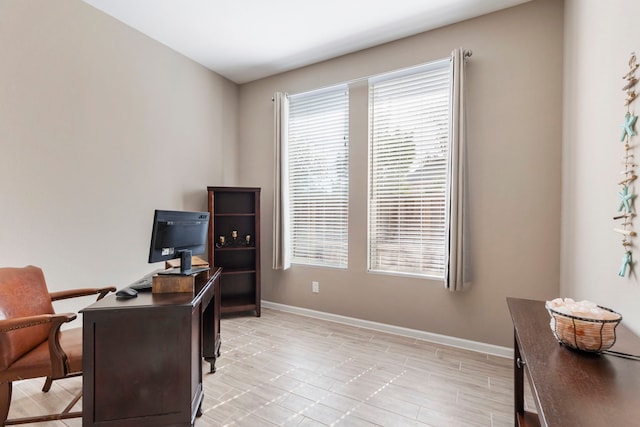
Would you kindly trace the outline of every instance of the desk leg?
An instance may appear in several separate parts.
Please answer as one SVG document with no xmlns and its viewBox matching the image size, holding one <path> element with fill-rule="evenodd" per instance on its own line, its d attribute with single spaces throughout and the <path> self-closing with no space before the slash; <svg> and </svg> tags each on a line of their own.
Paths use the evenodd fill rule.
<svg viewBox="0 0 640 427">
<path fill-rule="evenodd" d="M 215 357 L 205 357 L 205 359 L 209 364 L 210 362 L 210 369 L 209 373 L 215 373 L 216 371 L 215 363 L 216 363 L 217 358 Z"/>
<path fill-rule="evenodd" d="M 215 363 L 217 358 L 215 346 L 216 338 L 213 323 L 214 322 L 213 309 L 211 304 L 203 313 L 203 357 L 210 365 L 210 373 L 215 373 Z"/>
<path fill-rule="evenodd" d="M 521 426 L 520 425 L 519 419 L 524 416 L 524 370 L 521 364 L 521 357 L 519 344 L 514 330 L 514 361 L 513 359 L 514 367 L 514 423 L 515 427 Z"/>
<path fill-rule="evenodd" d="M 214 304 L 212 301 L 205 309 L 202 314 L 203 334 L 203 357 L 210 365 L 210 373 L 214 373 L 216 370 L 215 365 L 219 352 L 218 344 L 219 340 L 219 333 L 216 327 L 216 313 Z"/>
</svg>

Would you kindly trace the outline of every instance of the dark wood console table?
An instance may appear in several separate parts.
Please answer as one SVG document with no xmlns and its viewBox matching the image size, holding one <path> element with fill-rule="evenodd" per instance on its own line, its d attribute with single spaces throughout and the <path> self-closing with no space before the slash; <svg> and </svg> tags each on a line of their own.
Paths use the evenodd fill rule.
<svg viewBox="0 0 640 427">
<path fill-rule="evenodd" d="M 576 351 L 559 344 L 553 335 L 549 326 L 550 318 L 542 301 L 506 298 L 514 326 L 515 426 L 534 426 L 565 427 L 570 426 L 591 427 L 640 425 L 640 361 L 606 354 L 600 355 Z M 617 342 L 611 349 L 626 354 L 640 355 L 640 339 L 621 323 L 616 330 Z M 525 371 L 529 381 L 538 414 L 524 411 L 523 388 Z"/>
<path fill-rule="evenodd" d="M 200 412 L 203 397 L 202 376 L 202 357 L 211 364 L 211 372 L 215 372 L 215 362 L 220 350 L 220 307 L 219 288 L 221 269 L 213 272 L 205 271 L 195 276 L 195 292 L 165 293 L 140 292 L 135 299 L 117 299 L 113 294 L 83 309 L 83 426 L 192 426 Z"/>
</svg>

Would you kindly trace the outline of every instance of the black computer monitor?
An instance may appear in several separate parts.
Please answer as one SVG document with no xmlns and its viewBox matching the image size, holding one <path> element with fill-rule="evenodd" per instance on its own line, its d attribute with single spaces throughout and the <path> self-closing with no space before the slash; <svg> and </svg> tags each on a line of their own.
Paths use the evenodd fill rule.
<svg viewBox="0 0 640 427">
<path fill-rule="evenodd" d="M 159 274 L 180 274 L 184 275 L 191 274 L 204 269 L 192 270 L 192 256 L 204 253 L 206 248 L 208 228 L 210 216 L 209 212 L 170 211 L 166 210 L 155 210 L 149 254 L 149 263 L 155 263 L 180 258 L 181 262 L 180 269 L 167 270 Z"/>
</svg>

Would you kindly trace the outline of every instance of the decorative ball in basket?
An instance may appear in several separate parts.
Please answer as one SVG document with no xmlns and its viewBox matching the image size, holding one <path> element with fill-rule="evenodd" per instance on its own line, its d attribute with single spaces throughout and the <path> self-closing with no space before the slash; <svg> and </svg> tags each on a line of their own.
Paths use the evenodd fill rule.
<svg viewBox="0 0 640 427">
<path fill-rule="evenodd" d="M 590 301 L 581 301 L 577 302 L 570 298 L 558 298 L 546 302 L 545 306 L 551 317 L 550 324 L 551 330 L 558 341 L 562 344 L 575 349 L 590 352 L 602 352 L 607 350 L 615 344 L 616 338 L 615 329 L 623 318 L 620 314 L 608 308 L 600 306 Z"/>
</svg>

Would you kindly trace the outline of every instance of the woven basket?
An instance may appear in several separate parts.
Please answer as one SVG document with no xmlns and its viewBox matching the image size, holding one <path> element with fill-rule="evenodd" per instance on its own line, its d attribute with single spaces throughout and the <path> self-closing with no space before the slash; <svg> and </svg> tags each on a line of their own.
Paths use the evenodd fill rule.
<svg viewBox="0 0 640 427">
<path fill-rule="evenodd" d="M 547 306 L 547 309 L 551 317 L 550 326 L 553 333 L 557 340 L 562 344 L 575 349 L 590 352 L 601 352 L 609 349 L 615 344 L 616 338 L 615 329 L 623 318 L 620 314 L 606 307 L 598 306 L 602 309 L 615 314 L 619 318 L 610 320 L 594 319 L 564 314 L 557 311 Z"/>
</svg>

